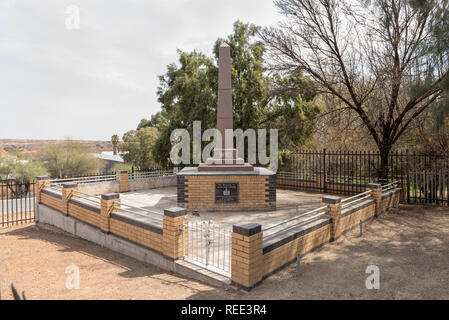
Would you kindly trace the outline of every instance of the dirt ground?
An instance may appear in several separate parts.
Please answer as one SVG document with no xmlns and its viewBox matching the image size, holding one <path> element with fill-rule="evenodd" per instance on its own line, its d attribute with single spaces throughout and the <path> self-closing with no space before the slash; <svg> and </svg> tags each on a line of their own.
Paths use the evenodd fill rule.
<svg viewBox="0 0 449 320">
<path fill-rule="evenodd" d="M 365 224 L 363 237 L 359 237 L 358 229 L 347 233 L 337 241 L 312 252 L 301 259 L 300 276 L 296 272 L 296 264 L 292 264 L 270 277 L 249 293 L 233 289 L 219 289 L 169 273 L 62 232 L 29 225 L 0 230 L 0 287 L 3 299 L 10 299 L 9 286 L 12 281 L 19 290 L 25 290 L 28 299 L 449 299 L 449 209 L 430 207 L 403 205 L 397 209 Z M 365 272 L 368 265 L 377 265 L 380 271 L 380 290 L 366 290 L 365 280 L 370 275 Z M 66 268 L 71 265 L 79 266 L 80 273 L 80 289 L 66 289 Z"/>
</svg>

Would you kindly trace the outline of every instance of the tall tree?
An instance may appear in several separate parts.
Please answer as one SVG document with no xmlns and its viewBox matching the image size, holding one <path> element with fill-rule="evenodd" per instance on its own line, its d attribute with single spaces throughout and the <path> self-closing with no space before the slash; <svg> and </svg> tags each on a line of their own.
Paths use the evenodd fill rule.
<svg viewBox="0 0 449 320">
<path fill-rule="evenodd" d="M 113 148 L 113 154 L 116 155 L 117 155 L 118 151 L 119 137 L 117 134 L 115 134 L 111 137 L 111 141 Z"/>
<path fill-rule="evenodd" d="M 349 109 L 357 115 L 375 142 L 381 155 L 380 175 L 388 175 L 388 155 L 397 141 L 408 129 L 415 118 L 444 98 L 443 84 L 448 81 L 448 63 L 447 53 L 442 52 L 444 59 L 435 59 L 434 49 L 442 43 L 442 38 L 435 36 L 432 28 L 435 24 L 431 17 L 438 20 L 437 9 L 447 7 L 446 0 L 423 1 L 417 0 L 374 0 L 370 1 L 328 0 L 276 0 L 275 4 L 286 19 L 277 27 L 265 28 L 260 34 L 268 49 L 272 69 L 284 72 L 301 72 L 313 79 L 317 87 L 317 93 L 334 96 L 341 101 L 341 107 L 334 111 Z"/>
<path fill-rule="evenodd" d="M 119 146 L 119 150 L 121 153 L 126 164 L 130 164 L 141 169 L 148 169 L 155 166 L 154 155 L 153 151 L 155 142 L 158 139 L 159 133 L 158 129 L 151 127 L 146 127 L 139 130 L 133 130 L 124 134 L 123 141 Z"/>
<path fill-rule="evenodd" d="M 140 130 L 141 128 L 148 127 L 154 127 L 160 129 L 167 124 L 167 115 L 164 109 L 163 111 L 158 112 L 155 114 L 151 115 L 151 117 L 149 120 L 144 118 L 141 120 L 136 130 Z"/>
</svg>

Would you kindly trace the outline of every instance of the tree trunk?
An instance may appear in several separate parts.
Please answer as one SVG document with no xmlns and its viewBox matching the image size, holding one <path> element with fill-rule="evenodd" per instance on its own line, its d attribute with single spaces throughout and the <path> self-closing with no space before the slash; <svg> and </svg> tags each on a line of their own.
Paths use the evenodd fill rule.
<svg viewBox="0 0 449 320">
<path fill-rule="evenodd" d="M 380 159 L 380 165 L 378 171 L 378 177 L 380 182 L 388 180 L 389 176 L 389 156 L 392 146 L 389 142 L 383 142 L 381 146 L 379 147 Z"/>
</svg>

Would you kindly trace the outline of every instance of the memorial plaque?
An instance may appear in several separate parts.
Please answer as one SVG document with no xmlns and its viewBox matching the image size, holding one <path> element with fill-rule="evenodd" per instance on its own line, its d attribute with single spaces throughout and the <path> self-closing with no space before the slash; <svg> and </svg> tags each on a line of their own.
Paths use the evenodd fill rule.
<svg viewBox="0 0 449 320">
<path fill-rule="evenodd" d="M 215 183 L 215 202 L 218 203 L 238 203 L 239 185 L 238 183 Z"/>
</svg>

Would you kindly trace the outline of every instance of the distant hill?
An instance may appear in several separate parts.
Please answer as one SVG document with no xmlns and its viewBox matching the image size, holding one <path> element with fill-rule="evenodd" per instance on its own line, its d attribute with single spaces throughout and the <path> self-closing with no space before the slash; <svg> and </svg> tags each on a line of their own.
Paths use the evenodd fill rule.
<svg viewBox="0 0 449 320">
<path fill-rule="evenodd" d="M 62 144 L 65 140 L 41 140 L 19 139 L 0 139 L 0 154 L 6 153 L 12 155 L 20 155 L 24 157 L 28 157 L 32 156 L 36 154 L 43 148 L 49 145 L 54 144 Z M 100 153 L 104 151 L 112 151 L 112 145 L 110 141 L 81 140 L 74 140 L 86 146 L 87 150 L 92 153 Z"/>
</svg>

